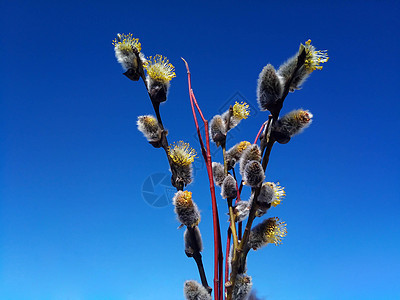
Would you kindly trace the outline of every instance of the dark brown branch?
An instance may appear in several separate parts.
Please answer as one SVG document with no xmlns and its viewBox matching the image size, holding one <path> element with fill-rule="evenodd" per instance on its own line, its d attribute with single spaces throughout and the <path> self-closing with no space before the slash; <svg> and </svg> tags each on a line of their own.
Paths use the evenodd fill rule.
<svg viewBox="0 0 400 300">
<path fill-rule="evenodd" d="M 232 294 L 235 284 L 237 275 L 239 271 L 240 262 L 245 261 L 248 251 L 243 251 L 249 247 L 247 246 L 252 224 L 256 216 L 257 206 L 257 200 L 261 190 L 262 182 L 258 187 L 254 189 L 254 197 L 242 239 L 237 250 L 238 255 L 234 255 L 234 259 L 232 261 L 232 269 L 230 277 L 230 281 L 226 283 L 227 289 L 227 300 L 232 300 Z M 276 110 L 271 111 L 272 117 L 272 122 L 271 120 L 271 115 L 264 130 L 265 134 L 263 136 L 261 142 L 261 146 L 265 145 L 266 150 L 262 160 L 264 171 L 265 171 L 269 161 L 269 157 L 274 143 L 275 141 L 270 138 L 268 133 L 275 122 L 279 117 L 280 112 L 283 106 L 284 101 L 289 92 L 291 84 L 295 75 L 304 64 L 306 54 L 304 50 L 298 55 L 296 68 L 291 75 L 290 79 L 286 82 L 282 96 L 277 102 Z M 265 151 L 262 148 L 262 153 Z"/>
<path fill-rule="evenodd" d="M 144 74 L 143 68 L 141 68 L 141 77 L 144 83 L 150 99 L 159 124 L 162 130 L 161 142 L 161 147 L 163 148 L 168 160 L 170 167 L 172 175 L 171 184 L 178 190 L 183 190 L 184 186 L 183 182 L 177 181 L 177 173 L 174 165 L 171 160 L 169 153 L 169 144 L 167 138 L 167 133 L 163 126 L 161 115 L 159 109 L 160 103 L 154 100 L 149 92 L 148 88 Z M 197 244 L 195 241 L 196 239 L 193 227 L 187 227 L 192 243 L 190 244 L 194 245 L 193 257 L 197 265 L 202 284 L 208 291 L 211 295 L 212 288 L 208 284 L 202 260 L 202 256 L 199 249 Z"/>
</svg>

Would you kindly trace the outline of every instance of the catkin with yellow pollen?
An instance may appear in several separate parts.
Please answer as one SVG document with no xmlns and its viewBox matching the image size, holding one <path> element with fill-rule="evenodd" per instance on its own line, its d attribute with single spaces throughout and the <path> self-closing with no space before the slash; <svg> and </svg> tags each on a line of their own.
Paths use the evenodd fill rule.
<svg viewBox="0 0 400 300">
<path fill-rule="evenodd" d="M 324 67 L 319 64 L 327 62 L 329 59 L 327 52 L 327 50 L 316 50 L 316 49 L 312 44 L 311 46 L 311 41 L 310 39 L 305 43 L 304 48 L 306 53 L 305 64 L 304 64 L 306 68 L 309 72 L 312 72 L 316 70 L 322 70 L 323 68 Z"/>
<path fill-rule="evenodd" d="M 127 72 L 123 73 L 131 80 L 136 81 L 140 79 L 140 73 L 142 69 L 142 63 L 145 59 L 141 52 L 141 44 L 138 39 L 133 37 L 131 33 L 127 34 L 117 34 L 117 38 L 113 40 L 114 49 L 117 60 Z"/>
<path fill-rule="evenodd" d="M 233 168 L 240 159 L 244 150 L 246 150 L 251 144 L 251 143 L 247 141 L 243 141 L 239 143 L 238 143 L 229 149 L 226 153 L 226 158 L 228 169 L 228 170 Z"/>
<path fill-rule="evenodd" d="M 200 221 L 200 213 L 197 206 L 192 199 L 192 193 L 188 191 L 177 191 L 173 198 L 173 204 L 175 207 L 175 212 L 179 221 L 184 225 L 191 227 L 197 226 Z"/>
<path fill-rule="evenodd" d="M 159 125 L 157 120 L 154 116 L 150 115 L 146 115 L 142 116 L 139 116 L 137 122 L 138 130 L 141 131 L 146 138 L 149 142 L 156 142 L 160 141 L 162 131 Z"/>
<path fill-rule="evenodd" d="M 283 187 L 279 185 L 279 182 L 276 183 L 272 182 L 267 182 L 266 184 L 270 186 L 272 188 L 273 192 L 273 196 L 271 200 L 270 199 L 270 204 L 274 207 L 275 207 L 280 204 L 283 199 L 285 198 L 286 194 Z"/>
<path fill-rule="evenodd" d="M 148 88 L 152 101 L 160 103 L 166 101 L 170 82 L 176 76 L 175 71 L 175 67 L 171 64 L 167 58 L 161 55 L 156 55 L 153 57 L 149 57 L 144 64 L 144 68 L 146 69 L 147 73 L 146 79 Z"/>
<path fill-rule="evenodd" d="M 175 180 L 178 182 L 182 182 L 186 185 L 192 182 L 193 178 L 192 174 L 193 172 L 192 164 L 196 155 L 196 151 L 191 148 L 189 144 L 182 141 L 180 141 L 170 146 L 168 150 L 168 154 L 175 170 L 176 170 L 176 176 Z"/>
<path fill-rule="evenodd" d="M 283 64 L 280 67 L 277 74 L 281 79 L 283 85 L 285 86 L 288 80 L 292 79 L 290 86 L 290 91 L 292 92 L 301 88 L 301 86 L 309 76 L 314 70 L 321 70 L 322 68 L 321 64 L 327 62 L 329 59 L 327 52 L 327 50 L 316 50 L 314 46 L 311 44 L 311 40 L 307 40 L 304 45 L 300 43 L 300 47 L 298 53 L 289 59 Z M 297 65 L 298 56 L 304 51 L 305 53 L 305 60 L 303 65 L 295 72 Z"/>
<path fill-rule="evenodd" d="M 247 119 L 250 114 L 249 106 L 246 102 L 242 102 L 240 103 L 236 101 L 232 108 L 232 113 L 229 124 L 228 129 L 229 130 L 235 127 L 239 124 L 242 119 Z M 228 119 L 230 114 L 228 109 L 227 111 L 222 114 L 222 118 L 225 123 L 225 127 L 228 123 Z"/>
<path fill-rule="evenodd" d="M 282 243 L 282 239 L 287 235 L 286 222 L 280 221 L 278 217 L 274 217 L 266 220 L 254 227 L 251 231 L 249 239 L 249 246 L 255 250 L 259 249 L 264 246 L 268 244 L 272 244 L 279 245 Z"/>
</svg>

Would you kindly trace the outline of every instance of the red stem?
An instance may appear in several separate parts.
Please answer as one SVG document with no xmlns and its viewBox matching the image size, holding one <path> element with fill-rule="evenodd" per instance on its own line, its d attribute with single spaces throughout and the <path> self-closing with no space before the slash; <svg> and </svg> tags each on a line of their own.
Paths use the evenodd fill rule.
<svg viewBox="0 0 400 300">
<path fill-rule="evenodd" d="M 191 85 L 191 74 L 187 62 L 182 58 L 186 66 L 188 77 L 189 96 L 196 128 L 198 135 L 203 157 L 205 161 L 209 180 L 212 203 L 214 238 L 214 300 L 222 300 L 223 292 L 223 258 L 220 227 L 218 212 L 216 201 L 214 181 L 212 171 L 212 163 L 210 151 L 210 147 L 208 125 L 208 121 L 204 117 L 195 97 Z M 195 105 L 204 123 L 205 128 L 206 146 L 205 150 L 204 144 L 199 127 L 194 107 Z"/>
<path fill-rule="evenodd" d="M 267 121 L 263 123 L 257 135 L 253 144 L 256 144 L 259 138 L 259 137 L 263 130 L 265 126 L 268 122 L 269 121 Z"/>
</svg>

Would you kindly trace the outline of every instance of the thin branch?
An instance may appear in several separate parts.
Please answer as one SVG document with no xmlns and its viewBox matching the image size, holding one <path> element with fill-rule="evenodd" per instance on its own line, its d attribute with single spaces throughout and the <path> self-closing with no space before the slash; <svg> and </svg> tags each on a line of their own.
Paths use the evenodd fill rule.
<svg viewBox="0 0 400 300">
<path fill-rule="evenodd" d="M 255 139 L 253 144 L 256 144 L 259 138 L 259 137 L 268 121 L 264 122 L 260 128 L 260 129 Z"/>
<path fill-rule="evenodd" d="M 232 294 L 238 272 L 239 266 L 239 262 L 244 260 L 247 254 L 246 251 L 243 251 L 247 245 L 251 229 L 252 224 L 254 220 L 257 209 L 257 200 L 261 190 L 262 182 L 258 187 L 254 189 L 254 194 L 253 203 L 251 207 L 247 222 L 242 239 L 237 250 L 235 251 L 239 252 L 232 261 L 232 269 L 230 277 L 230 281 L 226 283 L 227 289 L 227 300 L 232 300 Z M 272 147 L 275 141 L 273 139 L 269 139 L 269 131 L 271 127 L 278 118 L 281 110 L 283 106 L 284 101 L 289 92 L 290 86 L 293 80 L 295 75 L 302 65 L 304 65 L 305 57 L 305 51 L 303 50 L 298 56 L 297 60 L 297 64 L 295 69 L 291 75 L 290 79 L 286 82 L 284 90 L 282 97 L 278 99 L 277 106 L 277 110 L 271 111 L 272 115 L 272 119 L 270 115 L 265 131 L 267 134 L 264 134 L 261 144 L 266 143 L 266 150 L 263 156 L 263 167 L 265 171 L 269 161 L 269 157 L 272 149 Z"/>
<path fill-rule="evenodd" d="M 169 145 L 163 125 L 161 115 L 159 110 L 160 104 L 152 99 L 151 95 L 149 92 L 143 70 L 142 69 L 141 76 L 143 81 L 154 109 L 159 124 L 162 130 L 161 142 L 161 146 L 166 154 L 170 167 L 172 174 L 172 178 L 176 179 L 176 171 L 174 166 L 169 155 L 169 148 L 168 150 Z M 194 251 L 192 256 L 194 259 L 198 268 L 200 279 L 201 277 L 202 284 L 209 292 L 211 295 L 212 288 L 208 284 L 202 260 L 202 256 L 196 242 L 195 243 L 196 237 L 193 228 L 187 227 L 189 232 L 192 243 L 190 244 L 194 245 Z M 176 190 L 183 190 L 183 183 L 175 183 Z"/>
<path fill-rule="evenodd" d="M 223 288 L 223 258 L 222 249 L 221 236 L 218 212 L 216 201 L 214 181 L 212 171 L 212 163 L 210 151 L 210 147 L 208 126 L 208 122 L 205 118 L 198 104 L 191 86 L 191 74 L 189 68 L 188 63 L 182 58 L 186 66 L 188 77 L 188 84 L 190 101 L 197 131 L 202 152 L 206 165 L 210 186 L 210 190 L 212 203 L 214 238 L 214 300 L 222 300 Z M 194 107 L 195 105 L 204 123 L 205 128 L 206 146 L 205 150 L 203 139 L 202 139 Z"/>
</svg>

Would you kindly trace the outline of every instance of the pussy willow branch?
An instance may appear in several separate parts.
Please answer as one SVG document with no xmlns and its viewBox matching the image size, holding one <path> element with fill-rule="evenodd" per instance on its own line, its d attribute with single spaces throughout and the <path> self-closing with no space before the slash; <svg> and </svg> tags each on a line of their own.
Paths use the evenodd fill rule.
<svg viewBox="0 0 400 300">
<path fill-rule="evenodd" d="M 226 300 L 232 300 L 232 295 L 236 280 L 236 277 L 238 273 L 240 264 L 239 262 L 246 260 L 243 254 L 248 254 L 244 250 L 247 246 L 252 224 L 255 218 L 257 209 L 257 199 L 261 190 L 262 182 L 258 187 L 254 189 L 254 195 L 253 200 L 249 214 L 248 219 L 243 235 L 242 239 L 238 247 L 234 249 L 234 253 L 231 264 L 231 268 L 230 281 L 226 283 L 227 291 L 227 295 Z M 266 151 L 266 153 L 270 153 L 270 151 Z"/>
<path fill-rule="evenodd" d="M 261 190 L 262 182 L 254 191 L 254 195 L 252 205 L 249 214 L 248 219 L 241 242 L 236 250 L 238 253 L 232 261 L 232 269 L 229 282 L 227 282 L 227 300 L 232 300 L 233 289 L 235 285 L 236 279 L 239 269 L 239 263 L 240 261 L 244 262 L 248 252 L 243 250 L 248 247 L 248 241 L 252 224 L 256 216 L 257 206 L 257 200 Z M 270 116 L 264 132 L 265 133 L 260 144 L 265 146 L 266 149 L 262 159 L 264 172 L 265 171 L 269 161 L 269 157 L 274 143 L 274 139 L 269 137 L 269 133 L 271 128 L 279 117 L 280 112 L 283 106 L 284 101 L 289 92 L 291 84 L 297 71 L 304 65 L 306 54 L 304 50 L 298 55 L 296 67 L 288 81 L 286 82 L 282 96 L 277 102 L 276 109 L 271 111 L 272 117 L 272 122 Z"/>
<path fill-rule="evenodd" d="M 234 199 L 231 198 L 227 199 L 227 200 L 229 215 L 231 232 L 233 240 L 233 246 L 235 250 L 238 246 L 238 238 L 236 229 L 236 225 L 233 211 L 233 207 L 232 204 L 233 200 Z M 224 170 L 225 176 L 228 175 L 228 170 L 226 154 L 226 135 L 225 138 L 221 145 L 222 147 L 223 152 Z M 231 105 L 229 108 L 228 117 L 225 130 L 226 134 L 229 132 L 230 128 L 230 124 L 233 113 L 233 109 Z M 226 257 L 230 254 L 226 253 Z"/>
<path fill-rule="evenodd" d="M 191 106 L 196 128 L 198 135 L 203 157 L 205 161 L 210 185 L 210 190 L 212 201 L 213 222 L 214 234 L 214 300 L 222 300 L 223 294 L 223 258 L 220 227 L 218 212 L 216 201 L 214 181 L 212 171 L 212 164 L 210 150 L 208 122 L 204 117 L 195 97 L 191 84 L 191 75 L 188 64 L 182 57 L 186 67 L 188 76 L 188 86 Z M 206 143 L 207 149 L 205 149 L 204 144 L 199 127 L 194 107 L 196 107 L 203 121 L 205 128 Z"/>
<path fill-rule="evenodd" d="M 157 117 L 158 122 L 162 130 L 161 141 L 161 146 L 166 154 L 174 180 L 176 177 L 176 171 L 174 166 L 171 161 L 169 153 L 169 144 L 166 136 L 167 132 L 164 129 L 159 109 L 160 104 L 152 99 L 151 95 L 149 92 L 148 88 L 144 74 L 143 68 L 140 69 L 141 77 L 143 81 L 147 91 Z M 211 287 L 209 287 L 206 276 L 202 260 L 202 256 L 198 247 L 196 240 L 196 236 L 193 227 L 187 227 L 188 231 L 190 235 L 191 243 L 194 247 L 192 256 L 194 259 L 198 268 L 199 273 L 201 280 L 203 286 L 211 293 Z M 183 184 L 179 184 L 175 186 L 177 190 L 183 190 Z"/>
</svg>

